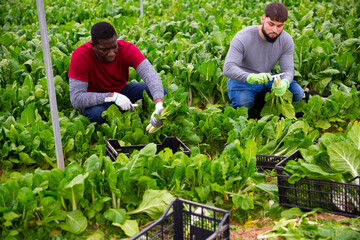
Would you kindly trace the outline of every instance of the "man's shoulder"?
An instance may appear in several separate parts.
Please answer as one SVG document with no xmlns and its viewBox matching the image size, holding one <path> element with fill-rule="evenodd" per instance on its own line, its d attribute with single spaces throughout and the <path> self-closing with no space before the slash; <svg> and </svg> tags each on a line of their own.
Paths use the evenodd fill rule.
<svg viewBox="0 0 360 240">
<path fill-rule="evenodd" d="M 248 26 L 237 32 L 236 36 L 246 35 L 256 33 L 258 32 L 258 26 L 254 25 L 255 26 Z"/>
<path fill-rule="evenodd" d="M 126 47 L 124 48 L 135 46 L 133 43 L 123 40 L 117 40 L 119 47 Z"/>
<path fill-rule="evenodd" d="M 251 39 L 258 34 L 258 26 L 248 26 L 237 32 L 234 38 L 236 38 L 243 41 Z"/>
<path fill-rule="evenodd" d="M 289 38 L 293 39 L 292 38 L 292 37 L 289 33 L 284 30 L 283 30 L 282 34 L 284 34 L 284 37 Z"/>
<path fill-rule="evenodd" d="M 232 41 L 234 44 L 238 44 L 241 43 L 246 45 L 251 44 L 251 43 L 256 37 L 259 33 L 258 32 L 258 26 L 248 26 L 237 32 Z"/>
<path fill-rule="evenodd" d="M 91 43 L 92 42 L 88 42 L 84 44 L 83 44 L 75 49 L 74 52 L 76 54 L 86 54 L 90 51 L 92 50 Z"/>
<path fill-rule="evenodd" d="M 293 43 L 293 39 L 291 35 L 287 32 L 283 30 L 280 36 L 282 40 L 286 42 L 287 43 Z"/>
</svg>

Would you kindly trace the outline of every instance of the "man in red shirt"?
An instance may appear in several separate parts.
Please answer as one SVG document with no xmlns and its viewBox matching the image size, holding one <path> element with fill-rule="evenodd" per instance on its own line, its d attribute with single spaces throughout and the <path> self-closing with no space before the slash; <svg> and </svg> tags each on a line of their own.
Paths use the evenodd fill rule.
<svg viewBox="0 0 360 240">
<path fill-rule="evenodd" d="M 121 40 L 117 40 L 117 35 L 113 26 L 106 22 L 99 22 L 92 26 L 91 31 L 91 41 L 80 46 L 72 54 L 71 62 L 68 75 L 69 79 L 70 95 L 70 99 L 72 104 L 75 109 L 80 109 L 84 115 L 94 122 L 103 123 L 102 113 L 112 104 L 116 104 L 121 110 L 125 111 L 133 108 L 133 103 L 142 98 L 142 94 L 144 90 L 154 100 L 155 106 L 155 110 L 151 116 L 150 124 L 155 127 L 160 127 L 163 123 L 154 116 L 159 115 L 164 109 L 162 105 L 162 98 L 167 92 L 162 85 L 161 80 L 156 71 L 149 61 L 145 58 L 137 47 L 131 43 Z M 129 67 L 133 67 L 145 83 L 128 83 L 129 73 Z"/>
</svg>

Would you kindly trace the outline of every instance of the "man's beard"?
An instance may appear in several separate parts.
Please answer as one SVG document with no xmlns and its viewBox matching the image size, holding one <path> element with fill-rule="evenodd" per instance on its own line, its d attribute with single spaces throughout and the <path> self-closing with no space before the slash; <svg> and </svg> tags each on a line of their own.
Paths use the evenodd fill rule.
<svg viewBox="0 0 360 240">
<path fill-rule="evenodd" d="M 272 43 L 276 41 L 276 40 L 280 35 L 281 33 L 275 37 L 271 37 L 265 32 L 264 27 L 263 25 L 261 29 L 262 31 L 262 32 L 265 37 L 267 41 Z"/>
</svg>

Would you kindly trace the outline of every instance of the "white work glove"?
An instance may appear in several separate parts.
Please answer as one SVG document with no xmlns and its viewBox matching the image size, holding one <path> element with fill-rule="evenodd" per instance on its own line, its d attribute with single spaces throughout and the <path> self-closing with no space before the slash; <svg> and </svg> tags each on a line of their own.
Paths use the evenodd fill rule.
<svg viewBox="0 0 360 240">
<path fill-rule="evenodd" d="M 115 103 L 121 110 L 126 111 L 130 109 L 133 109 L 133 105 L 128 97 L 119 93 L 114 93 L 112 97 L 107 97 L 105 98 L 105 102 L 115 102 Z"/>
<path fill-rule="evenodd" d="M 161 113 L 164 109 L 163 106 L 163 102 L 157 102 L 155 106 L 155 110 L 152 114 L 150 120 L 150 124 L 154 127 L 156 128 L 162 126 L 162 122 L 159 118 Z M 158 118 L 155 116 L 157 113 L 158 117 Z"/>
</svg>

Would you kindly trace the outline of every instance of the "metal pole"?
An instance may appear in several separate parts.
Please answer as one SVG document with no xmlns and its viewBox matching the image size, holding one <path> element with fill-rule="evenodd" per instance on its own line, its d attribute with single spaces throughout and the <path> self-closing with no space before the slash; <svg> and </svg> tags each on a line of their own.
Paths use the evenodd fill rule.
<svg viewBox="0 0 360 240">
<path fill-rule="evenodd" d="M 143 15 L 143 0 L 140 0 L 140 17 L 144 16 Z"/>
<path fill-rule="evenodd" d="M 40 28 L 41 37 L 43 52 L 45 67 L 48 89 L 49 98 L 52 123 L 54 135 L 56 156 L 57 160 L 57 168 L 64 170 L 64 162 L 60 130 L 57 105 L 55 89 L 53 75 L 51 59 L 47 30 L 46 19 L 44 7 L 43 0 L 36 0 L 38 16 Z"/>
</svg>

